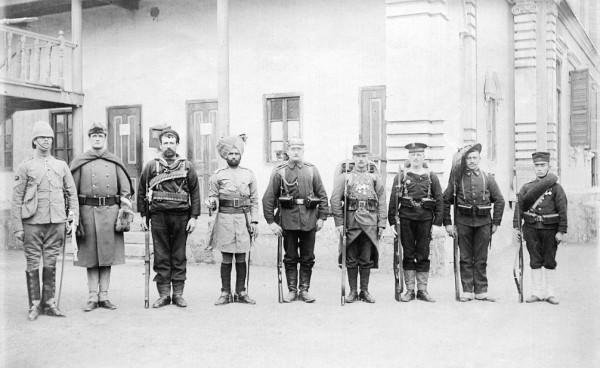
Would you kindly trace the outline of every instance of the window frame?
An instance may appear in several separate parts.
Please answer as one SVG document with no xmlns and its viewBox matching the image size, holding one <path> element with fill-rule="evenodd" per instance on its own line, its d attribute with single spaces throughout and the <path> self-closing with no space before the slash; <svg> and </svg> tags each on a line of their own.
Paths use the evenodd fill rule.
<svg viewBox="0 0 600 368">
<path fill-rule="evenodd" d="M 54 157 L 58 159 L 63 159 L 58 157 L 57 153 L 60 149 L 66 151 L 66 155 L 67 159 L 65 163 L 70 164 L 74 157 L 73 144 L 73 110 L 70 108 L 63 108 L 61 109 L 54 109 L 50 110 L 49 115 L 50 126 L 53 130 L 55 135 L 51 153 Z M 62 134 L 67 134 L 64 138 L 64 142 L 66 143 L 66 147 L 58 149 L 57 144 L 58 140 L 57 138 L 59 133 L 56 127 L 56 122 L 55 117 L 59 115 L 63 115 L 67 118 L 65 123 L 66 129 Z M 69 128 L 70 128 L 71 140 L 69 140 Z M 69 126 L 68 122 L 70 121 L 70 126 Z"/>
<path fill-rule="evenodd" d="M 0 136 L 2 148 L 2 165 L 0 171 L 12 171 L 14 164 L 14 121 L 12 117 L 3 120 L 0 129 Z M 7 126 L 10 125 L 11 134 L 7 135 Z M 10 145 L 7 145 L 7 136 L 11 137 L 10 138 Z M 7 161 L 7 153 L 10 153 L 10 162 Z"/>
<path fill-rule="evenodd" d="M 268 163 L 272 163 L 276 164 L 282 162 L 282 160 L 275 160 L 271 159 L 271 131 L 270 108 L 272 100 L 280 99 L 285 100 L 285 106 L 287 106 L 287 100 L 297 98 L 298 100 L 298 111 L 299 133 L 301 139 L 303 136 L 303 97 L 302 93 L 296 92 L 292 92 L 288 93 L 283 93 L 263 94 L 263 101 L 264 131 L 265 146 L 264 147 L 265 161 Z M 282 116 L 282 130 L 283 150 L 287 150 L 288 132 L 288 124 L 287 113 L 286 116 Z M 287 111 L 284 107 L 283 111 Z"/>
</svg>

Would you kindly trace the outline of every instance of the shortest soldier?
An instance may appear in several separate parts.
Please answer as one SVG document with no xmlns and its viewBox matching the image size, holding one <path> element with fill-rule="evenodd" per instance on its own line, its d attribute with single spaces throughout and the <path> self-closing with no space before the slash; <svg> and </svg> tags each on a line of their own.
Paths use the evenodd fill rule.
<svg viewBox="0 0 600 368">
<path fill-rule="evenodd" d="M 519 203 L 518 210 L 521 216 L 523 236 L 530 256 L 530 266 L 532 270 L 532 295 L 526 299 L 527 303 L 546 301 L 551 304 L 558 304 L 559 301 L 554 292 L 557 246 L 563 239 L 567 231 L 567 198 L 563 188 L 558 182 L 558 177 L 549 171 L 550 167 L 550 154 L 546 152 L 534 152 L 532 157 L 536 175 L 536 179 L 523 185 L 518 194 Z M 513 220 L 516 241 L 520 240 L 521 235 L 516 210 Z"/>
<path fill-rule="evenodd" d="M 78 200 L 73 178 L 66 163 L 53 157 L 51 151 L 54 133 L 46 121 L 39 121 L 34 124 L 32 145 L 35 150 L 33 157 L 20 164 L 16 173 L 12 202 L 12 216 L 16 239 L 22 241 L 27 265 L 26 275 L 30 309 L 28 319 L 34 321 L 42 311 L 48 316 L 64 317 L 63 313 L 59 310 L 55 300 L 56 261 L 61 248 L 64 244 L 66 232 L 65 226 L 69 226 L 68 222 L 78 221 Z M 43 258 L 42 279 L 43 283 L 41 299 L 39 274 L 40 262 Z M 65 204 L 65 199 L 68 204 L 68 213 Z"/>
</svg>

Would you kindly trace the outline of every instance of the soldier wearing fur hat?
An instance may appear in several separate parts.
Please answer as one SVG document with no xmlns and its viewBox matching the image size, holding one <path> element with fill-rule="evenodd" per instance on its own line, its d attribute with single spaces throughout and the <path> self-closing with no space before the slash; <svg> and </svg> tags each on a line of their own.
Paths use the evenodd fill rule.
<svg viewBox="0 0 600 368">
<path fill-rule="evenodd" d="M 355 145 L 352 152 L 354 161 L 345 163 L 336 172 L 331 200 L 331 205 L 337 231 L 341 237 L 346 230 L 347 239 L 346 262 L 350 292 L 346 298 L 345 303 L 351 303 L 359 299 L 369 303 L 374 303 L 376 299 L 368 292 L 368 287 L 371 268 L 378 268 L 378 255 L 377 244 L 386 226 L 387 214 L 386 210 L 385 187 L 374 163 L 370 162 L 368 158 L 368 149 L 366 145 Z M 344 206 L 346 206 L 346 229 L 344 229 Z M 360 293 L 358 293 L 357 282 L 360 273 Z"/>
<path fill-rule="evenodd" d="M 314 249 L 316 232 L 321 229 L 329 211 L 327 195 L 319 173 L 316 167 L 311 163 L 304 161 L 304 144 L 301 139 L 293 138 L 288 141 L 288 153 L 289 160 L 275 167 L 271 175 L 270 180 L 262 200 L 264 217 L 274 233 L 279 236 L 283 236 L 283 245 L 285 252 L 283 260 L 288 288 L 288 295 L 283 301 L 288 303 L 297 299 L 309 303 L 314 302 L 315 298 L 309 293 L 312 270 L 315 260 Z"/>
<path fill-rule="evenodd" d="M 523 185 L 519 192 L 519 197 L 518 207 L 515 211 L 513 222 L 516 240 L 520 238 L 518 218 L 522 219 L 522 235 L 525 241 L 530 257 L 530 266 L 532 270 L 532 294 L 526 299 L 527 303 L 546 301 L 551 304 L 558 304 L 559 302 L 554 290 L 555 276 L 557 264 L 556 259 L 557 246 L 562 242 L 567 231 L 567 198 L 564 190 L 558 182 L 558 177 L 550 172 L 550 154 L 546 152 L 534 152 L 532 156 L 535 171 L 536 179 Z M 520 211 L 520 217 L 517 217 L 517 210 Z"/>
<path fill-rule="evenodd" d="M 28 319 L 35 320 L 41 312 L 50 316 L 65 317 L 58 308 L 55 301 L 56 259 L 65 240 L 66 230 L 70 221 L 78 221 L 78 209 L 76 188 L 72 176 L 66 163 L 53 157 L 50 152 L 55 133 L 46 121 L 37 121 L 33 128 L 32 146 L 35 150 L 32 158 L 25 160 L 16 170 L 11 212 L 16 239 L 23 242 L 27 266 L 26 275 L 30 309 Z M 39 276 L 40 260 L 43 260 L 42 280 L 43 284 L 40 298 L 40 280 Z M 70 212 L 66 212 L 65 200 Z"/>
<path fill-rule="evenodd" d="M 248 294 L 245 286 L 247 270 L 246 255 L 250 250 L 252 237 L 256 236 L 258 220 L 258 204 L 257 183 L 254 173 L 249 169 L 239 165 L 244 151 L 245 135 L 222 138 L 216 143 L 219 154 L 227 163 L 227 167 L 216 170 L 209 180 L 209 206 L 218 211 L 210 239 L 209 247 L 219 249 L 222 253 L 221 274 L 222 287 L 221 294 L 214 305 L 224 305 L 232 301 L 250 304 L 256 303 Z M 236 278 L 235 295 L 231 294 L 231 278 L 232 264 L 235 257 Z"/>
<path fill-rule="evenodd" d="M 400 221 L 400 238 L 403 249 L 403 263 L 404 277 L 407 287 L 406 293 L 400 297 L 401 301 L 408 302 L 415 299 L 415 281 L 417 285 L 417 299 L 429 302 L 435 301 L 428 293 L 427 288 L 430 264 L 429 257 L 432 225 L 442 226 L 443 208 L 442 190 L 437 175 L 429 171 L 424 161 L 426 144 L 420 143 L 411 143 L 405 146 L 409 153 L 405 169 L 400 171 L 394 178 L 389 204 L 388 220 L 392 228 L 392 232 L 397 236 L 395 229 L 396 221 Z"/>
<path fill-rule="evenodd" d="M 200 214 L 200 199 L 197 175 L 192 163 L 176 153 L 179 143 L 179 136 L 177 132 L 171 129 L 165 129 L 159 135 L 159 142 L 160 156 L 147 163 L 142 172 L 139 183 L 137 199 L 138 209 L 142 217 L 142 228 L 146 230 L 146 217 L 150 216 L 151 231 L 154 244 L 154 268 L 159 298 L 153 303 L 153 308 L 159 308 L 172 303 L 180 307 L 186 307 L 187 303 L 182 295 L 186 278 L 186 243 L 188 234 L 195 230 L 197 218 Z M 170 295 L 171 285 L 173 292 L 172 299 Z"/>
<path fill-rule="evenodd" d="M 99 307 L 113 310 L 118 307 L 108 299 L 108 291 L 110 280 L 111 266 L 124 263 L 124 238 L 123 231 L 129 231 L 128 227 L 133 217 L 131 197 L 134 193 L 132 182 L 122 161 L 115 155 L 109 152 L 106 148 L 107 129 L 103 123 L 93 123 L 88 133 L 91 148 L 74 159 L 70 167 L 78 192 L 80 219 L 79 225 L 76 230 L 78 245 L 77 259 L 74 265 L 87 268 L 87 276 L 89 296 L 84 311 L 88 312 Z M 121 225 L 126 222 L 125 228 Z"/>
<path fill-rule="evenodd" d="M 481 144 L 476 144 L 465 150 L 461 158 L 459 168 L 453 168 L 448 185 L 444 193 L 444 217 L 443 222 L 449 235 L 453 237 L 457 235 L 460 252 L 460 275 L 463 293 L 459 300 L 465 303 L 474 299 L 484 301 L 496 301 L 488 293 L 487 267 L 488 247 L 491 243 L 491 237 L 501 223 L 505 202 L 493 175 L 485 172 L 479 168 L 481 148 Z M 456 206 L 455 226 L 453 226 L 450 211 L 451 205 Z"/>
</svg>

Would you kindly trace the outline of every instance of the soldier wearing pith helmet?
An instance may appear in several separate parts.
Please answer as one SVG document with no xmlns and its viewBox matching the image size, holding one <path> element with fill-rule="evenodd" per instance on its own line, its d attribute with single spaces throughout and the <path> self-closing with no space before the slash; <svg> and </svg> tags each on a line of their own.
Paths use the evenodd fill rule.
<svg viewBox="0 0 600 368">
<path fill-rule="evenodd" d="M 530 265 L 532 272 L 532 295 L 526 299 L 527 303 L 546 301 L 551 304 L 559 304 L 554 288 L 556 269 L 557 265 L 556 258 L 557 247 L 563 240 L 567 231 L 567 198 L 564 190 L 558 182 L 558 177 L 550 171 L 550 152 L 534 152 L 532 156 L 536 179 L 523 185 L 519 192 L 519 197 L 518 207 L 515 211 L 513 223 L 517 240 L 521 235 L 518 231 L 519 226 L 518 219 L 522 221 L 522 235 L 525 241 L 530 258 Z M 518 210 L 521 217 L 516 216 Z"/>
</svg>

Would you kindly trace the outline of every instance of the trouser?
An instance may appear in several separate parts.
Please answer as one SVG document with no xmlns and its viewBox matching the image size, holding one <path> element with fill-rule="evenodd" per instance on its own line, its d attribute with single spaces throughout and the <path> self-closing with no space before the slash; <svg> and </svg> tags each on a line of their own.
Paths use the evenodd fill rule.
<svg viewBox="0 0 600 368">
<path fill-rule="evenodd" d="M 89 301 L 103 301 L 108 300 L 108 291 L 110 282 L 111 266 L 99 266 L 87 268 L 87 273 L 89 296 Z"/>
<path fill-rule="evenodd" d="M 64 242 L 65 230 L 65 223 L 45 224 L 29 224 L 23 223 L 24 234 L 23 247 L 28 271 L 36 270 L 40 268 L 40 260 L 43 260 L 43 267 L 56 268 L 56 260 L 60 252 Z"/>
<path fill-rule="evenodd" d="M 298 279 L 298 262 L 300 265 L 300 283 L 299 281 L 300 290 L 308 290 L 310 286 L 310 281 L 312 273 L 312 268 L 315 262 L 314 248 L 315 242 L 316 230 L 307 231 L 293 230 L 285 230 L 283 236 L 285 254 L 283 260 L 286 272 L 286 278 L 288 286 L 288 290 L 293 291 L 297 291 L 298 287 L 297 283 Z"/>
<path fill-rule="evenodd" d="M 555 237 L 558 229 L 538 229 L 525 225 L 523 228 L 523 235 L 530 258 L 530 267 L 533 269 L 538 269 L 542 267 L 549 269 L 555 269 L 557 265 L 556 259 L 557 245 Z"/>
<path fill-rule="evenodd" d="M 460 270 L 462 287 L 464 292 L 479 294 L 487 292 L 488 286 L 486 271 L 487 265 L 488 249 L 491 233 L 490 224 L 477 227 L 467 226 L 468 225 L 457 224 L 458 237 L 460 253 Z"/>
<path fill-rule="evenodd" d="M 153 268 L 156 273 L 154 280 L 159 284 L 169 284 L 174 281 L 182 281 L 186 280 L 186 248 L 187 234 L 186 229 L 187 223 L 190 217 L 186 214 L 163 212 L 159 212 L 151 214 L 151 227 L 153 239 L 154 257 L 154 266 Z"/>
<path fill-rule="evenodd" d="M 422 272 L 429 272 L 430 266 L 429 254 L 430 250 L 431 232 L 432 220 L 421 221 L 417 221 L 401 218 L 400 221 L 400 234 L 403 251 L 403 266 L 404 270 Z"/>
<path fill-rule="evenodd" d="M 346 265 L 348 269 L 360 267 L 359 268 L 363 269 L 371 268 L 374 266 L 371 260 L 371 252 L 373 245 L 370 239 L 365 232 L 361 232 L 351 243 L 347 245 L 346 258 Z"/>
<path fill-rule="evenodd" d="M 246 290 L 245 286 L 247 267 L 246 262 L 245 253 L 234 253 L 222 252 L 221 274 L 222 286 L 222 291 L 231 292 L 231 275 L 233 258 L 235 258 L 236 277 L 236 294 Z"/>
</svg>

